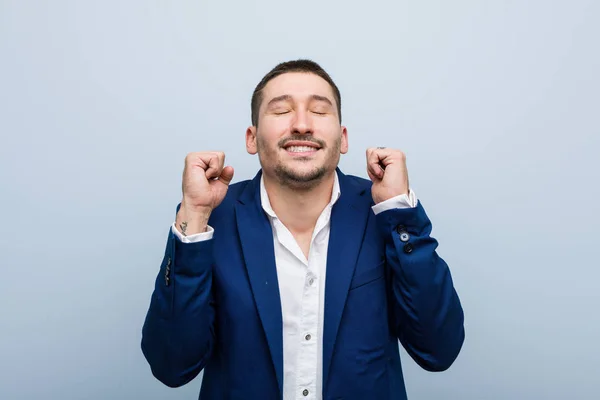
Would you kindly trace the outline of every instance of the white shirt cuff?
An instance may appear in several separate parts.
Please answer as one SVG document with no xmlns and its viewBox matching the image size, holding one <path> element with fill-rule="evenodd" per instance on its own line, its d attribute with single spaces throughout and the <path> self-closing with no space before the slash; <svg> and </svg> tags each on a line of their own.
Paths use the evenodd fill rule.
<svg viewBox="0 0 600 400">
<path fill-rule="evenodd" d="M 181 233 L 179 231 L 176 227 L 175 223 L 173 223 L 172 227 L 172 232 L 179 238 L 181 242 L 186 243 L 194 243 L 209 240 L 213 238 L 214 230 L 211 226 L 207 225 L 207 231 L 187 236 L 185 236 Z"/>
<path fill-rule="evenodd" d="M 391 198 L 373 206 L 372 207 L 373 212 L 377 215 L 378 214 L 385 211 L 397 208 L 403 209 L 404 208 L 413 208 L 417 206 L 417 200 L 416 195 L 411 188 L 408 195 L 404 194 L 397 196 Z"/>
</svg>

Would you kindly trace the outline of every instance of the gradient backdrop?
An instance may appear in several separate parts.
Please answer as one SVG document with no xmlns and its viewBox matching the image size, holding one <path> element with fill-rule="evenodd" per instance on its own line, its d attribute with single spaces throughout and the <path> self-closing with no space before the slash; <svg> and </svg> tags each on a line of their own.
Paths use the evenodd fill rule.
<svg viewBox="0 0 600 400">
<path fill-rule="evenodd" d="M 343 171 L 366 177 L 364 153 L 368 146 L 397 147 L 407 152 L 411 183 L 433 221 L 440 255 L 448 261 L 465 309 L 467 339 L 462 353 L 449 371 L 436 374 L 425 372 L 401 352 L 410 399 L 598 399 L 600 395 L 600 326 L 599 217 L 600 1 L 309 1 L 305 2 L 107 1 L 0 1 L 0 256 L 0 399 L 35 399 L 88 400 L 111 399 L 197 399 L 201 377 L 180 389 L 169 389 L 153 378 L 140 350 L 141 328 L 180 192 L 184 156 L 190 151 L 223 150 L 236 170 L 235 182 L 255 175 L 258 159 L 245 153 L 244 133 L 250 119 L 249 96 L 261 77 L 278 62 L 301 57 L 313 58 L 329 71 L 342 90 L 344 123 L 349 128 L 350 152 L 340 161 Z"/>
</svg>

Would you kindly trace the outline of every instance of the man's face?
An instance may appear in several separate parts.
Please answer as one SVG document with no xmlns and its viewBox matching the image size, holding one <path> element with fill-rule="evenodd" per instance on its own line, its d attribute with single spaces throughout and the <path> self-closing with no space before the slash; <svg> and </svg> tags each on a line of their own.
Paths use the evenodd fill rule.
<svg viewBox="0 0 600 400">
<path fill-rule="evenodd" d="M 335 171 L 341 154 L 345 154 L 348 149 L 346 128 L 340 125 L 336 104 L 331 86 L 319 76 L 309 73 L 294 72 L 283 74 L 271 80 L 263 90 L 263 100 L 259 109 L 258 127 L 249 127 L 246 134 L 247 151 L 251 154 L 258 153 L 263 172 L 267 176 L 278 179 L 279 183 L 294 188 L 310 188 L 316 186 L 323 177 Z"/>
</svg>

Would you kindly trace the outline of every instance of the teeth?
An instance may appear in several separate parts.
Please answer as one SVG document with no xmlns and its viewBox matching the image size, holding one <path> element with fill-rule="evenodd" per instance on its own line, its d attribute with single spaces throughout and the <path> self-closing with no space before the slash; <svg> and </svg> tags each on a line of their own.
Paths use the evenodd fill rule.
<svg viewBox="0 0 600 400">
<path fill-rule="evenodd" d="M 316 151 L 316 148 L 308 146 L 291 146 L 287 148 L 288 151 L 293 152 L 305 152 Z"/>
</svg>

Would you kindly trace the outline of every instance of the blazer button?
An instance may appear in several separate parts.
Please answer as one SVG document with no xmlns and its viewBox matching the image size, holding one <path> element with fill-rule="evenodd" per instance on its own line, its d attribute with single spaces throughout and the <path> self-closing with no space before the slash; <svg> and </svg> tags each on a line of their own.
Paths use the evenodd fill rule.
<svg viewBox="0 0 600 400">
<path fill-rule="evenodd" d="M 403 249 L 406 254 L 408 254 L 412 253 L 413 249 L 413 248 L 412 244 L 408 243 L 404 245 Z"/>
<path fill-rule="evenodd" d="M 400 235 L 400 240 L 403 242 L 408 242 L 409 238 L 410 240 L 410 235 L 406 232 L 401 232 Z"/>
</svg>

